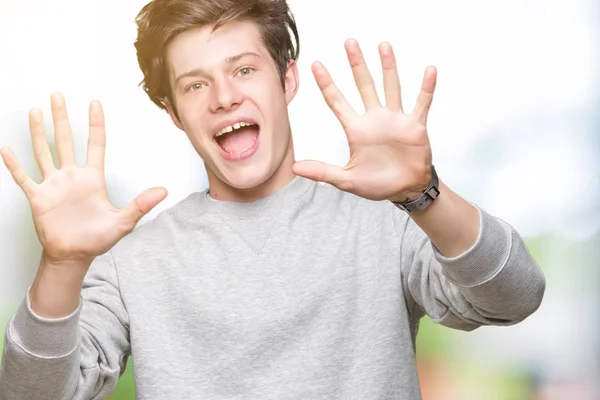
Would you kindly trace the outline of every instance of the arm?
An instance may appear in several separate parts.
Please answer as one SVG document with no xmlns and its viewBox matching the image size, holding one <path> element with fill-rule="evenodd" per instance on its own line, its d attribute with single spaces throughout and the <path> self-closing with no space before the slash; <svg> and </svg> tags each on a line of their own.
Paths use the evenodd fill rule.
<svg viewBox="0 0 600 400">
<path fill-rule="evenodd" d="M 423 210 L 409 214 L 417 225 L 424 231 L 439 251 L 447 257 L 455 257 L 465 252 L 474 245 L 480 234 L 480 216 L 476 207 L 463 199 L 450 189 L 440 180 L 439 185 L 440 195 L 430 206 Z M 416 198 L 420 193 L 410 196 Z"/>
<path fill-rule="evenodd" d="M 128 316 L 120 295 L 116 273 L 110 252 L 97 258 L 92 264 L 77 292 L 78 301 L 74 310 L 62 317 L 42 317 L 32 309 L 35 285 L 31 287 L 25 299 L 7 327 L 5 339 L 5 346 L 0 373 L 0 398 L 4 400 L 33 398 L 38 399 L 79 399 L 106 398 L 114 389 L 120 376 L 124 370 L 129 352 Z M 57 286 L 39 286 L 47 292 L 61 292 Z M 55 307 L 65 310 L 66 303 L 54 302 Z M 72 288 L 64 286 L 62 292 L 73 293 Z M 48 312 L 48 302 L 43 302 Z M 36 282 L 41 281 L 39 273 Z"/>
<path fill-rule="evenodd" d="M 401 258 L 404 290 L 414 321 L 427 313 L 435 322 L 458 329 L 471 330 L 481 325 L 509 325 L 522 321 L 539 307 L 545 290 L 545 279 L 543 273 L 529 253 L 522 239 L 512 226 L 460 198 L 445 187 L 441 187 L 442 193 L 431 206 L 411 217 L 394 207 L 394 220 L 402 243 Z"/>
<path fill-rule="evenodd" d="M 545 283 L 542 273 L 528 252 L 522 240 L 512 227 L 482 212 L 460 198 L 443 185 L 440 196 L 428 208 L 409 217 L 394 206 L 394 217 L 402 245 L 402 267 L 406 292 L 421 313 L 426 312 L 436 321 L 459 328 L 470 329 L 482 324 L 509 324 L 523 319 L 539 306 L 545 287 Z M 346 166 L 340 167 L 313 160 L 298 161 L 293 166 L 294 173 L 316 181 L 326 182 L 340 189 L 370 200 L 403 202 L 421 194 L 429 185 L 431 176 L 432 152 L 427 129 L 427 121 L 437 83 L 437 68 L 427 67 L 415 107 L 409 115 L 405 113 L 393 49 L 389 43 L 382 43 L 379 48 L 383 73 L 385 102 L 383 106 L 359 45 L 354 39 L 346 41 L 345 47 L 357 87 L 365 107 L 365 114 L 358 115 L 339 90 L 325 67 L 320 63 L 313 63 L 313 73 L 325 100 L 344 128 L 349 146 L 350 158 Z"/>
<path fill-rule="evenodd" d="M 43 248 L 42 259 L 35 279 L 23 303 L 7 327 L 5 350 L 0 371 L 0 400 L 43 399 L 88 399 L 106 396 L 112 391 L 124 366 L 129 352 L 128 333 L 128 317 L 121 298 L 115 269 L 109 250 L 134 229 L 138 221 L 166 196 L 166 191 L 160 188 L 147 190 L 121 210 L 116 208 L 109 202 L 104 175 L 104 153 L 106 141 L 104 116 L 100 102 L 95 101 L 90 104 L 90 128 L 86 165 L 80 168 L 76 165 L 73 149 L 73 140 L 63 95 L 54 94 L 51 103 L 59 165 L 55 165 L 48 144 L 40 110 L 31 110 L 29 121 L 35 157 L 44 181 L 38 185 L 25 171 L 9 148 L 0 148 L 0 154 L 16 183 L 21 187 L 30 204 L 36 232 Z"/>
</svg>

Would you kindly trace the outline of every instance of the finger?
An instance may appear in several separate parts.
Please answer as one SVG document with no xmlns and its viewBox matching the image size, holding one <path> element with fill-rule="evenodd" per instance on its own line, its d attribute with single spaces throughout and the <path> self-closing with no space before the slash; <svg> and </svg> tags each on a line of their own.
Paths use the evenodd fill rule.
<svg viewBox="0 0 600 400">
<path fill-rule="evenodd" d="M 351 184 L 348 171 L 340 167 L 333 166 L 319 161 L 305 160 L 307 161 L 299 161 L 295 163 L 292 168 L 294 174 L 300 176 L 319 182 L 325 182 L 333 185 L 342 190 L 349 190 Z"/>
<path fill-rule="evenodd" d="M 313 74 L 318 85 L 326 102 L 343 126 L 346 126 L 350 119 L 356 114 L 334 82 L 324 65 L 319 62 L 315 62 L 312 67 Z"/>
<path fill-rule="evenodd" d="M 104 170 L 105 149 L 106 145 L 105 124 L 104 114 L 101 103 L 95 100 L 90 103 L 89 112 L 89 133 L 87 155 L 86 165 L 97 169 Z"/>
<path fill-rule="evenodd" d="M 121 214 L 125 224 L 131 231 L 142 217 L 152 210 L 157 205 L 163 200 L 165 199 L 168 193 L 165 188 L 159 187 L 154 187 L 143 192 L 139 195 L 124 208 L 121 210 Z"/>
<path fill-rule="evenodd" d="M 9 148 L 0 148 L 0 154 L 7 168 L 11 174 L 14 180 L 17 184 L 22 189 L 26 196 L 30 199 L 34 196 L 36 189 L 37 185 L 25 171 L 22 167 L 13 153 Z"/>
<path fill-rule="evenodd" d="M 41 172 L 42 176 L 44 179 L 52 173 L 55 169 L 55 168 L 43 123 L 43 116 L 41 110 L 37 109 L 32 109 L 29 114 L 29 126 L 31 134 L 34 154 L 36 160 Z"/>
<path fill-rule="evenodd" d="M 385 42 L 379 46 L 379 51 L 381 59 L 383 72 L 384 88 L 386 103 L 386 107 L 391 110 L 403 112 L 401 96 L 401 87 L 397 69 L 396 61 L 392 46 L 389 43 Z"/>
<path fill-rule="evenodd" d="M 412 114 L 420 121 L 424 124 L 426 124 L 429 110 L 431 106 L 436 85 L 437 77 L 437 71 L 435 67 L 431 66 L 426 69 L 421 90 L 417 100 L 416 106 Z"/>
<path fill-rule="evenodd" d="M 70 166 L 75 165 L 74 151 L 73 138 L 67 112 L 65 99 L 63 95 L 59 93 L 54 93 L 51 97 L 51 106 L 54 125 L 54 132 L 59 162 L 59 167 Z"/>
<path fill-rule="evenodd" d="M 345 44 L 346 50 L 356 84 L 364 104 L 367 110 L 380 106 L 381 106 L 373 79 L 368 69 L 358 42 L 353 39 L 349 39 Z"/>
</svg>

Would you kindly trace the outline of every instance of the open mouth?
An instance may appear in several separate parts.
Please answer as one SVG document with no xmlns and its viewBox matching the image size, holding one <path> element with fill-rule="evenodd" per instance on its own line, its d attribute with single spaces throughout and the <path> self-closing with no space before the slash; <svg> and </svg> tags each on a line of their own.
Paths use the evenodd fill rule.
<svg viewBox="0 0 600 400">
<path fill-rule="evenodd" d="M 227 153 L 234 156 L 240 156 L 249 150 L 252 149 L 258 138 L 260 129 L 257 123 L 245 122 L 239 122 L 222 129 L 215 135 L 215 140 L 221 149 Z"/>
</svg>

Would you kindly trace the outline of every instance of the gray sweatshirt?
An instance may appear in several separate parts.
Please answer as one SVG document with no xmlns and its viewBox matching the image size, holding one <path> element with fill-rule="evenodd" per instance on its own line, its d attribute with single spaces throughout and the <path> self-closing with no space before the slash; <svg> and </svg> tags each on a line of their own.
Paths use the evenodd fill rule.
<svg viewBox="0 0 600 400">
<path fill-rule="evenodd" d="M 55 321 L 37 317 L 29 306 L 28 295 L 8 325 L 0 375 L 0 400 L 103 399 L 112 393 L 130 355 L 133 359 L 137 398 L 157 400 L 194 399 L 335 399 L 345 400 L 420 399 L 415 357 L 415 339 L 420 318 L 427 314 L 437 323 L 467 331 L 482 325 L 511 325 L 524 319 L 540 306 L 546 280 L 514 228 L 480 209 L 481 231 L 475 246 L 452 260 L 441 255 L 411 218 L 388 201 L 370 201 L 297 176 L 291 183 L 265 199 L 249 203 L 222 202 L 210 198 L 207 191 L 195 193 L 122 239 L 111 251 L 95 260 L 85 279 L 79 308 L 72 315 Z"/>
</svg>

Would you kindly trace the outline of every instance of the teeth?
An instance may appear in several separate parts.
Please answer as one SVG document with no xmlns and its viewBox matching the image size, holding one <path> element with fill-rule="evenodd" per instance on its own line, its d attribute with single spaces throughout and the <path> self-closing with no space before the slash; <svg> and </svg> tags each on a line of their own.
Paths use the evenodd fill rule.
<svg viewBox="0 0 600 400">
<path fill-rule="evenodd" d="M 225 133 L 229 133 L 242 127 L 254 125 L 252 123 L 246 122 L 238 122 L 231 126 L 228 126 L 219 131 L 216 135 L 216 137 L 218 137 L 224 135 Z"/>
</svg>

